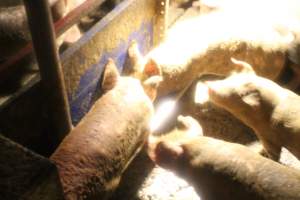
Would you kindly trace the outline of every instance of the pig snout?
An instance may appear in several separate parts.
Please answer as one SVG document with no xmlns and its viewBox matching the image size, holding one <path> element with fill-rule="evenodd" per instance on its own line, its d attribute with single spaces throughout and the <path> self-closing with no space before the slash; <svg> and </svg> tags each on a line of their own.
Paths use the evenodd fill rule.
<svg viewBox="0 0 300 200">
<path fill-rule="evenodd" d="M 147 145 L 148 150 L 148 154 L 151 160 L 158 165 L 165 168 L 170 169 L 174 169 L 174 168 L 183 154 L 183 150 L 181 146 L 177 144 L 171 142 L 165 141 L 155 141 L 155 139 L 151 139 L 151 141 L 148 140 Z"/>
<path fill-rule="evenodd" d="M 177 168 L 178 163 L 181 163 L 182 156 L 185 155 L 183 146 L 180 145 L 185 141 L 196 138 L 202 135 L 202 128 L 198 122 L 193 118 L 189 116 L 185 116 L 179 115 L 177 119 L 176 127 L 171 131 L 165 135 L 157 136 L 149 135 L 147 142 L 147 146 L 148 154 L 151 160 L 155 163 L 161 166 L 166 168 L 171 169 Z"/>
</svg>

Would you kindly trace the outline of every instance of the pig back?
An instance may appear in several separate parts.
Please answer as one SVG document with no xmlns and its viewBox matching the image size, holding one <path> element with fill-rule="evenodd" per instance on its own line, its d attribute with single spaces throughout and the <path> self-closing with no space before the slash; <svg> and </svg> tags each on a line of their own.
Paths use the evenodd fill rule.
<svg viewBox="0 0 300 200">
<path fill-rule="evenodd" d="M 140 84 L 137 80 L 125 80 L 120 82 L 116 87 L 102 96 L 94 105 L 90 111 L 79 124 L 63 141 L 51 158 L 57 165 L 64 190 L 66 199 L 105 199 L 118 184 L 120 176 L 130 162 L 138 151 L 146 139 L 149 121 L 153 111 L 152 104 L 144 92 Z"/>
</svg>

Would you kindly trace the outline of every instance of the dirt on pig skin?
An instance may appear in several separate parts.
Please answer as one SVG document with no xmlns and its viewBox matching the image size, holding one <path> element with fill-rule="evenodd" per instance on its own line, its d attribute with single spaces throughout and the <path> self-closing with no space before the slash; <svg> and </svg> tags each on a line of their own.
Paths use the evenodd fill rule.
<svg viewBox="0 0 300 200">
<path fill-rule="evenodd" d="M 299 143 L 300 139 L 299 115 L 300 111 L 298 106 L 300 101 L 300 97 L 293 92 L 280 86 L 271 80 L 256 75 L 252 68 L 248 63 L 236 60 L 231 60 L 237 65 L 245 68 L 241 73 L 235 73 L 223 80 L 205 82 L 208 88 L 209 99 L 218 106 L 227 110 L 244 123 L 253 129 L 256 135 L 261 142 L 264 148 L 261 153 L 272 159 L 277 160 L 280 158 L 281 148 L 284 147 L 286 148 L 299 159 L 300 157 L 300 147 Z"/>
<path fill-rule="evenodd" d="M 154 140 L 153 137 L 148 145 L 149 155 L 155 163 L 162 167 L 172 171 L 183 178 L 193 186 L 202 200 L 268 200 L 295 200 L 300 199 L 300 173 L 296 170 L 279 164 L 263 157 L 242 145 L 223 141 L 216 139 L 203 136 L 189 137 L 182 132 L 183 136 L 179 138 L 177 129 L 175 129 L 175 136 L 171 140 L 173 132 L 171 130 L 170 136 Z M 190 134 L 190 129 L 185 130 Z"/>
<path fill-rule="evenodd" d="M 120 77 L 115 66 L 110 60 L 104 71 L 102 84 L 102 88 L 105 92 L 86 115 L 82 121 L 69 133 L 51 157 L 51 159 L 57 165 L 65 194 L 67 200 L 79 199 L 98 200 L 107 199 L 118 185 L 123 172 L 144 143 L 147 137 L 150 119 L 153 113 L 153 106 L 150 98 L 146 95 L 142 86 L 139 80 L 129 77 Z"/>
</svg>

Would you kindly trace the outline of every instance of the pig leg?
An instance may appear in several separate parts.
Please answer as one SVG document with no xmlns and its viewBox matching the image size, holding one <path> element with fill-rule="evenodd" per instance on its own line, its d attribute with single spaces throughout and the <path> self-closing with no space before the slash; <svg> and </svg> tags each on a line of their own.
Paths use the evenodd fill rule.
<svg viewBox="0 0 300 200">
<path fill-rule="evenodd" d="M 280 157 L 281 150 L 281 146 L 275 145 L 270 142 L 265 140 L 261 140 L 263 145 L 263 146 L 259 153 L 263 156 L 271 159 L 275 161 L 278 161 Z"/>
</svg>

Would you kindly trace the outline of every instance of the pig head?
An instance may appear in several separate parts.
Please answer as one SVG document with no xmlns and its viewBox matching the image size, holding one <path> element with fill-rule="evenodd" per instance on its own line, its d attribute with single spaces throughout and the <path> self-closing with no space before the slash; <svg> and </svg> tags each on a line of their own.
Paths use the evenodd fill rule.
<svg viewBox="0 0 300 200">
<path fill-rule="evenodd" d="M 117 186 L 121 177 L 122 173 L 144 143 L 147 137 L 150 119 L 153 113 L 153 106 L 151 101 L 144 91 L 141 83 L 138 79 L 120 76 L 112 60 L 106 65 L 103 75 L 102 89 L 105 93 L 100 98 L 77 126 L 69 133 L 51 157 L 51 160 L 54 161 L 58 168 L 66 199 L 98 199 L 106 199 Z"/>
</svg>

